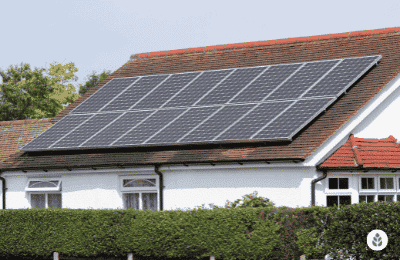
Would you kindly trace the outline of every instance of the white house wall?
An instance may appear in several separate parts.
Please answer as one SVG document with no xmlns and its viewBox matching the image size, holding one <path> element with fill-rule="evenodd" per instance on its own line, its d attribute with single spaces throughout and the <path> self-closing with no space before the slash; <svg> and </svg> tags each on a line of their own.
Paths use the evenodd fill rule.
<svg viewBox="0 0 400 260">
<path fill-rule="evenodd" d="M 314 168 L 273 167 L 265 164 L 252 167 L 236 165 L 231 167 L 216 166 L 186 167 L 160 167 L 164 177 L 164 210 L 185 209 L 192 209 L 203 204 L 208 207 L 209 202 L 219 206 L 224 206 L 227 200 L 232 201 L 242 198 L 242 196 L 257 191 L 259 196 L 268 198 L 278 206 L 300 207 L 310 206 L 311 198 L 311 181 L 319 176 Z M 123 208 L 122 193 L 120 188 L 122 176 L 141 176 L 146 175 L 158 177 L 153 169 L 147 170 L 133 169 L 129 171 L 113 170 L 104 170 L 48 172 L 45 177 L 57 175 L 53 178 L 62 180 L 62 208 L 68 208 L 97 209 L 108 208 L 112 209 Z M 12 172 L 1 174 L 6 180 L 6 207 L 15 209 L 20 208 L 30 208 L 29 193 L 25 189 L 29 178 L 43 178 L 44 174 L 32 173 Z M 322 192 L 317 183 L 317 192 Z"/>
<path fill-rule="evenodd" d="M 387 99 L 386 101 L 381 103 L 364 121 L 353 130 L 354 137 L 365 138 L 380 138 L 378 139 L 386 138 L 391 135 L 395 137 L 398 140 L 400 140 L 400 122 L 399 118 L 400 108 L 400 88 L 397 88 Z"/>
</svg>

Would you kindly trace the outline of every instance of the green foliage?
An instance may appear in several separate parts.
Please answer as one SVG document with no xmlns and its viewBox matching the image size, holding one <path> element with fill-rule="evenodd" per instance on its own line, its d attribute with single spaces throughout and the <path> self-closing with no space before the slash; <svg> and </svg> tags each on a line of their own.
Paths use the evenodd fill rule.
<svg viewBox="0 0 400 260">
<path fill-rule="evenodd" d="M 266 208 L 270 209 L 274 207 L 275 204 L 272 202 L 267 198 L 262 197 L 258 197 L 258 193 L 259 192 L 255 191 L 251 194 L 249 194 L 242 196 L 242 199 L 238 199 L 233 202 L 227 201 L 225 205 L 225 208 L 244 208 L 248 207 L 255 208 L 261 207 L 262 208 Z M 207 205 L 212 209 L 214 209 L 221 208 L 211 203 Z M 205 209 L 205 204 L 200 205 L 202 206 L 196 206 L 195 208 Z"/>
<path fill-rule="evenodd" d="M 106 71 L 105 69 L 102 73 L 98 74 L 96 74 L 96 71 L 94 71 L 90 74 L 87 76 L 87 80 L 85 84 L 82 84 L 80 85 L 79 94 L 82 95 L 88 91 L 90 89 L 94 87 L 99 83 L 108 77 L 111 73 L 111 71 Z"/>
<path fill-rule="evenodd" d="M 298 245 L 299 250 L 309 257 L 316 258 L 323 258 L 326 254 L 325 255 L 325 250 L 322 248 L 320 235 L 318 236 L 316 227 L 311 227 L 313 228 L 305 229 L 300 229 L 300 230 L 296 232 L 297 241 L 296 242 L 297 247 Z"/>
<path fill-rule="evenodd" d="M 268 199 L 269 198 L 257 197 L 258 193 L 259 192 L 255 191 L 251 194 L 249 194 L 242 196 L 242 199 L 238 199 L 233 202 L 231 202 L 227 201 L 225 207 L 228 208 L 234 208 L 238 207 L 241 208 L 248 207 L 252 207 L 273 208 L 275 204 Z"/>
<path fill-rule="evenodd" d="M 1 93 L 0 104 L 0 121 L 22 120 L 26 119 L 45 118 L 51 118 L 58 114 L 68 102 L 70 103 L 76 100 L 79 96 L 74 93 L 75 89 L 72 85 L 63 85 L 67 80 L 78 80 L 73 74 L 78 70 L 74 67 L 74 63 L 70 63 L 63 66 L 60 64 L 55 63 L 51 65 L 47 76 L 43 75 L 44 69 L 35 68 L 32 72 L 29 64 L 22 63 L 19 65 L 11 66 L 5 71 L 0 70 L 0 75 L 2 78 L 3 82 L 0 86 Z"/>
<path fill-rule="evenodd" d="M 178 257 L 185 259 L 200 259 L 214 255 L 218 259 L 268 259 L 279 240 L 278 231 L 281 226 L 259 216 L 264 212 L 262 208 L 230 208 L 230 209 L 175 211 L 154 211 L 122 210 L 46 209 L 11 209 L 3 210 L 0 214 L 0 227 L 3 234 L 0 238 L 0 258 L 30 256 L 41 258 L 49 258 L 54 251 L 59 252 L 61 257 L 93 257 L 101 255 L 116 256 L 122 256 L 132 252 L 135 256 L 151 257 L 155 259 Z"/>
</svg>

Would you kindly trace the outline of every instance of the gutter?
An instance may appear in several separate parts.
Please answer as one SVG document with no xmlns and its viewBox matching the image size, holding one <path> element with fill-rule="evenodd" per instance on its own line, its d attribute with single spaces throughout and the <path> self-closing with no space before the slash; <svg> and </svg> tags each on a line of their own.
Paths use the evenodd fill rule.
<svg viewBox="0 0 400 260">
<path fill-rule="evenodd" d="M 322 170 L 323 174 L 323 176 L 319 177 L 316 179 L 312 180 L 311 187 L 311 206 L 315 206 L 315 183 L 316 183 L 326 178 L 327 176 L 327 170 Z"/>
<path fill-rule="evenodd" d="M 6 209 L 6 192 L 7 188 L 5 187 L 6 183 L 6 180 L 2 177 L 0 177 L 0 179 L 2 182 L 2 201 L 3 209 Z M 1 174 L 3 172 L 0 172 L 0 176 Z"/>
<path fill-rule="evenodd" d="M 155 165 L 155 169 L 154 169 L 156 174 L 159 175 L 159 182 L 160 180 L 159 186 L 160 202 L 160 211 L 163 211 L 163 177 L 162 172 L 159 171 L 159 167 L 160 167 L 159 165 Z"/>
</svg>

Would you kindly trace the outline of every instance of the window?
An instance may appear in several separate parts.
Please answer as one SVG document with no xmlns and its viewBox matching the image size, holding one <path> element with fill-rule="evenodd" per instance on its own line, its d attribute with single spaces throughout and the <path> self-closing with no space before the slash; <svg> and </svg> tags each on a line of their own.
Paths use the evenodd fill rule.
<svg viewBox="0 0 400 260">
<path fill-rule="evenodd" d="M 329 178 L 329 189 L 348 189 L 349 187 L 349 179 L 347 178 Z"/>
<path fill-rule="evenodd" d="M 123 197 L 124 208 L 128 209 L 151 210 L 155 211 L 158 210 L 158 202 L 159 198 L 158 193 L 159 188 L 158 180 L 158 176 L 153 177 L 143 176 L 136 176 L 134 177 L 123 177 L 121 189 Z"/>
<path fill-rule="evenodd" d="M 360 195 L 359 198 L 359 203 L 364 202 L 371 203 L 369 202 L 374 202 L 375 200 L 375 195 Z"/>
<path fill-rule="evenodd" d="M 31 208 L 62 208 L 62 203 L 61 194 L 59 193 L 32 193 L 31 196 Z"/>
<path fill-rule="evenodd" d="M 394 189 L 394 182 L 392 177 L 387 178 L 381 177 L 380 178 L 380 188 L 381 190 L 386 189 Z"/>
<path fill-rule="evenodd" d="M 27 185 L 25 189 L 29 194 L 31 208 L 62 208 L 61 180 L 38 179 L 33 180 L 29 180 Z"/>
<path fill-rule="evenodd" d="M 374 178 L 361 178 L 361 189 L 375 189 L 374 180 Z"/>
<path fill-rule="evenodd" d="M 340 207 L 342 205 L 350 205 L 351 203 L 351 195 L 344 195 L 342 196 L 327 196 L 327 206 L 329 207 L 334 206 L 336 205 Z"/>
<path fill-rule="evenodd" d="M 395 185 L 397 177 L 393 176 L 381 176 L 375 177 L 365 176 L 361 176 L 360 179 L 359 202 L 368 202 L 366 203 L 377 201 L 399 201 L 400 197 L 397 193 L 400 192 Z"/>
</svg>

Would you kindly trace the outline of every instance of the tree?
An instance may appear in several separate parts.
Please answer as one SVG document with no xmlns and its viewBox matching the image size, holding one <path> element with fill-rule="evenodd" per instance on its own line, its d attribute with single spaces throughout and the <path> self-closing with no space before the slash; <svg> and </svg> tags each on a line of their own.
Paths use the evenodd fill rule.
<svg viewBox="0 0 400 260">
<path fill-rule="evenodd" d="M 96 74 L 96 71 L 93 71 L 91 75 L 90 73 L 87 77 L 87 79 L 88 79 L 84 85 L 80 84 L 79 94 L 82 95 L 88 91 L 90 89 L 94 87 L 99 83 L 109 76 L 111 73 L 111 71 L 107 70 L 109 71 L 104 70 L 101 74 Z"/>
<path fill-rule="evenodd" d="M 76 93 L 72 93 L 76 90 L 72 85 L 64 85 L 59 83 L 64 83 L 68 80 L 72 79 L 77 80 L 73 73 L 78 71 L 72 63 L 62 66 L 56 63 L 51 65 L 48 76 L 43 75 L 44 69 L 35 68 L 32 72 L 29 64 L 21 63 L 20 67 L 11 65 L 5 72 L 0 69 L 0 75 L 4 81 L 0 86 L 2 96 L 0 98 L 0 120 L 5 121 L 31 119 L 38 118 L 51 118 L 58 114 L 68 102 L 71 103 L 79 97 Z"/>
<path fill-rule="evenodd" d="M 255 191 L 251 194 L 249 194 L 242 196 L 242 199 L 238 199 L 233 202 L 227 201 L 226 200 L 225 208 L 242 208 L 249 207 L 253 208 L 255 207 L 272 208 L 276 205 L 267 198 L 263 197 L 258 197 L 258 193 L 259 192 Z M 219 208 L 218 206 L 213 204 L 214 203 L 210 203 L 209 206 L 211 209 L 215 209 Z M 205 205 L 203 204 L 200 206 L 195 207 L 198 208 L 205 209 Z"/>
</svg>

